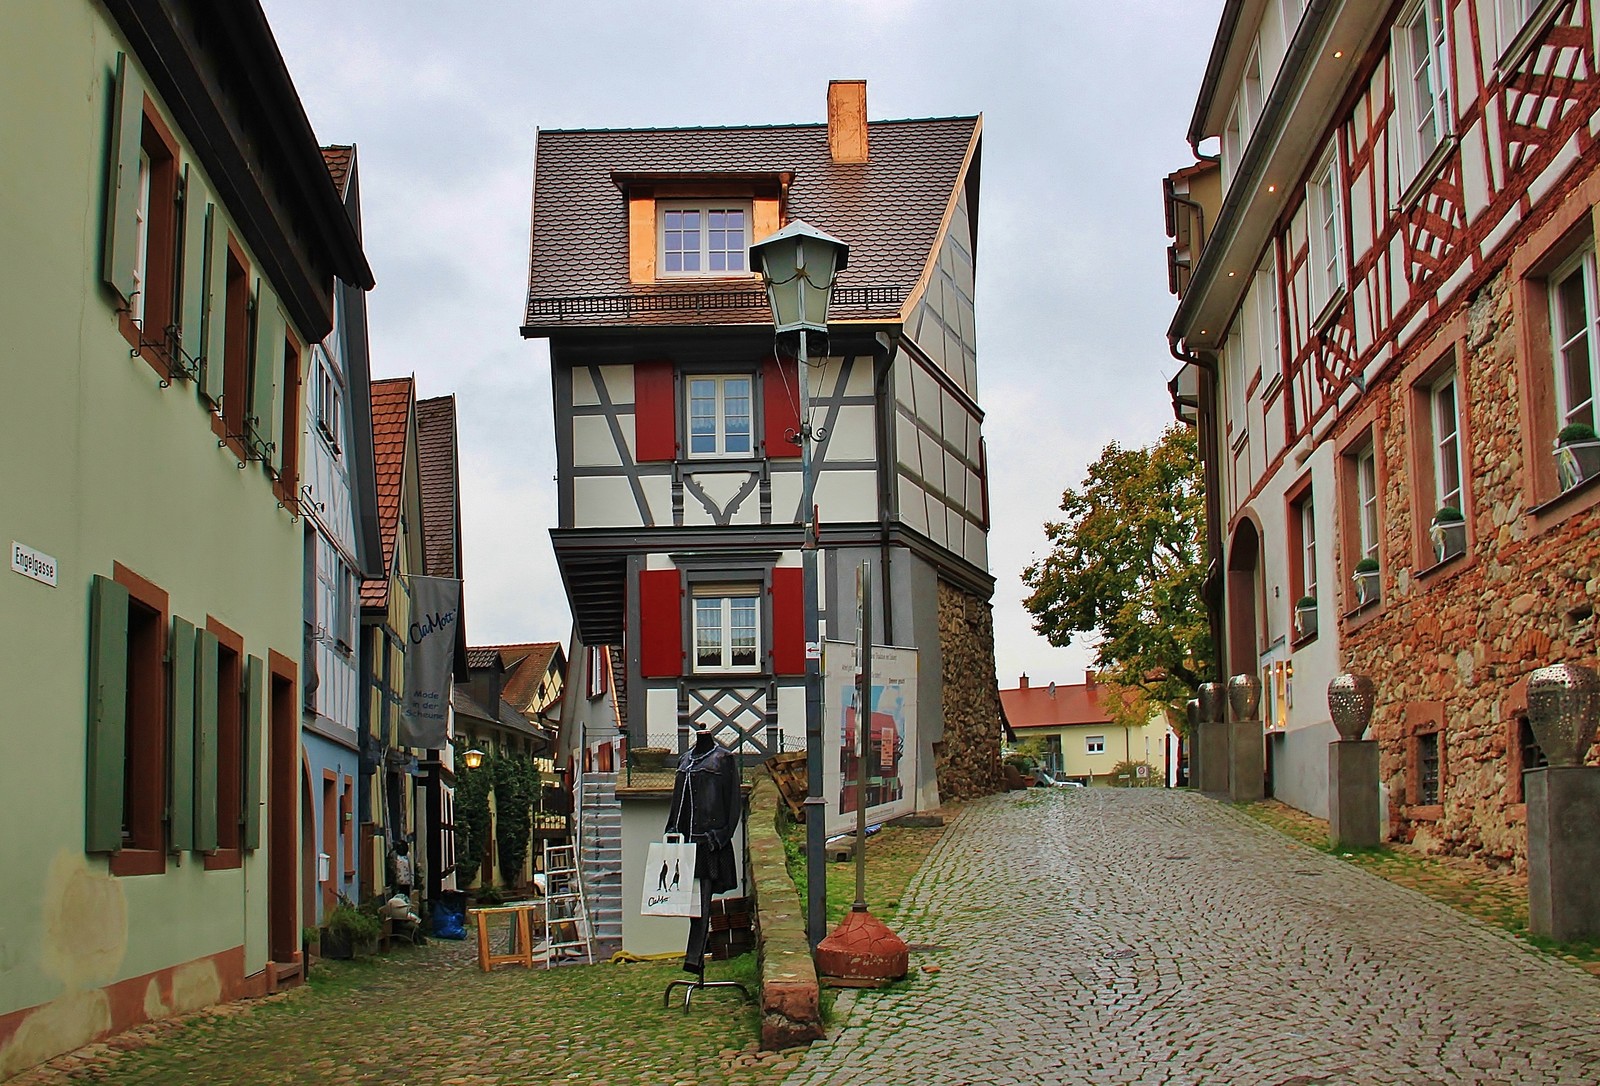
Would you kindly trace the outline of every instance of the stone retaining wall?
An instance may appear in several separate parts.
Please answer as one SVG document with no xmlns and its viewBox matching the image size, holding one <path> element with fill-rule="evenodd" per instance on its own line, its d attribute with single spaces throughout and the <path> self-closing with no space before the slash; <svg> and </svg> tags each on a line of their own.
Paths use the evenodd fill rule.
<svg viewBox="0 0 1600 1086">
<path fill-rule="evenodd" d="M 763 775 L 755 785 L 750 796 L 746 835 L 751 875 L 751 890 L 755 899 L 760 985 L 761 1047 L 771 1051 L 811 1042 L 825 1036 L 820 1014 L 819 983 L 806 937 L 802 904 L 787 868 L 783 844 L 776 827 L 780 798 L 773 780 Z"/>
</svg>

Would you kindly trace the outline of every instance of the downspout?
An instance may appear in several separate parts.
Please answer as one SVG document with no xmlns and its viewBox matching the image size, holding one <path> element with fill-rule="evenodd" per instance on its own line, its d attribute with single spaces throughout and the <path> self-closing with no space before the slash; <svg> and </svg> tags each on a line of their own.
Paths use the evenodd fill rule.
<svg viewBox="0 0 1600 1086">
<path fill-rule="evenodd" d="M 890 427 L 894 413 L 894 406 L 885 402 L 888 380 L 898 348 L 901 332 L 887 333 L 879 332 L 875 338 L 884 349 L 884 366 L 875 376 L 874 400 L 879 405 L 876 415 L 876 440 L 879 471 L 879 541 L 881 573 L 881 596 L 883 600 L 883 639 L 886 644 L 894 644 L 893 585 L 891 535 L 891 502 L 893 465 L 890 455 Z"/>
<path fill-rule="evenodd" d="M 1206 589 L 1214 578 L 1223 578 L 1220 499 L 1217 490 L 1220 480 L 1213 443 L 1215 383 L 1219 373 L 1216 361 L 1179 346 L 1179 336 L 1168 335 L 1169 353 L 1180 362 L 1194 365 L 1211 379 L 1203 388 L 1197 381 L 1196 425 L 1199 432 L 1205 502 L 1208 561 L 1202 588 L 1202 599 L 1206 606 L 1213 645 L 1212 680 L 1223 681 L 1225 645 L 1224 600 L 1219 586 L 1216 603 L 1211 602 L 1213 593 Z M 1173 408 L 1177 410 L 1175 380 L 1169 388 L 1174 397 Z"/>
</svg>

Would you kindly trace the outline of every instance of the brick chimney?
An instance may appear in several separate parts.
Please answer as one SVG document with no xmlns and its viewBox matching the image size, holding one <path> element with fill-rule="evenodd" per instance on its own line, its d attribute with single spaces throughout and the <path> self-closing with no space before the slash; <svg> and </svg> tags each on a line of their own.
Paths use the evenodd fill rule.
<svg viewBox="0 0 1600 1086">
<path fill-rule="evenodd" d="M 1097 672 L 1093 670 L 1085 670 L 1085 687 L 1095 687 L 1097 680 Z"/>
<path fill-rule="evenodd" d="M 828 136 L 832 161 L 836 163 L 864 163 L 868 161 L 868 136 L 865 80 L 831 80 L 828 89 Z"/>
<path fill-rule="evenodd" d="M 1019 679 L 1019 689 L 1025 690 L 1029 688 L 1029 676 L 1024 672 Z"/>
</svg>

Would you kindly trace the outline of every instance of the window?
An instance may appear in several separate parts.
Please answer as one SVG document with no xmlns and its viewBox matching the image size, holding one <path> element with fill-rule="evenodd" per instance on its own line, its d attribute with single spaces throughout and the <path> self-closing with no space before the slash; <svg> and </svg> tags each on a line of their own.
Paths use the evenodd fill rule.
<svg viewBox="0 0 1600 1086">
<path fill-rule="evenodd" d="M 252 336 L 248 264 L 230 238 L 226 258 L 222 408 L 221 415 L 226 437 L 234 443 L 236 452 L 242 451 L 247 393 L 249 382 L 248 366 Z"/>
<path fill-rule="evenodd" d="M 1459 414 L 1456 377 L 1453 370 L 1432 386 L 1429 395 L 1433 450 L 1433 473 L 1436 508 L 1449 507 L 1462 510 L 1462 471 L 1460 449 Z"/>
<path fill-rule="evenodd" d="M 747 254 L 750 238 L 750 207 L 747 203 L 725 202 L 663 202 L 659 207 L 659 240 L 658 267 L 663 277 L 744 275 L 748 273 Z"/>
<path fill-rule="evenodd" d="M 341 456 L 342 413 L 341 391 L 330 361 L 326 353 L 319 345 L 314 351 L 313 405 L 316 429 L 334 456 Z"/>
<path fill-rule="evenodd" d="M 1442 0 L 1419 0 L 1410 11 L 1397 21 L 1393 34 L 1393 57 L 1397 107 L 1396 119 L 1402 130 L 1397 143 L 1400 159 L 1400 180 L 1408 184 L 1421 170 L 1450 132 L 1449 66 L 1445 50 L 1445 22 L 1442 12 Z"/>
<path fill-rule="evenodd" d="M 1521 31 L 1539 0 L 1493 0 L 1497 42 L 1501 51 L 1506 50 Z"/>
<path fill-rule="evenodd" d="M 1263 103 L 1262 76 L 1259 47 L 1252 49 L 1245 63 L 1238 92 L 1233 103 L 1223 138 L 1223 164 L 1224 184 L 1229 183 L 1235 174 L 1261 111 Z"/>
<path fill-rule="evenodd" d="M 244 646 L 242 637 L 213 619 L 208 621 L 207 629 L 217 640 L 216 661 L 216 772 L 214 789 L 216 817 L 215 853 L 206 859 L 207 869 L 240 867 L 241 834 L 246 734 L 245 729 Z"/>
<path fill-rule="evenodd" d="M 586 694 L 589 699 L 594 699 L 604 695 L 606 688 L 606 669 L 608 665 L 608 650 L 603 646 L 589 646 L 586 650 Z"/>
<path fill-rule="evenodd" d="M 1309 223 L 1311 294 L 1313 309 L 1320 311 L 1329 305 L 1344 289 L 1343 217 L 1339 173 L 1332 153 L 1314 175 L 1307 188 Z"/>
<path fill-rule="evenodd" d="M 1243 332 L 1240 326 L 1243 322 L 1236 320 L 1227 337 L 1225 345 L 1225 374 L 1228 416 L 1226 420 L 1232 442 L 1236 445 L 1247 433 L 1246 407 L 1247 403 L 1246 391 L 1248 370 Z"/>
<path fill-rule="evenodd" d="M 1310 640 L 1317 632 L 1317 608 L 1311 605 L 1303 612 L 1299 604 L 1306 599 L 1317 600 L 1318 592 L 1316 515 L 1311 485 L 1308 477 L 1292 492 L 1288 500 L 1289 587 L 1294 642 Z"/>
<path fill-rule="evenodd" d="M 1595 427 L 1594 392 L 1597 384 L 1596 363 L 1596 324 L 1597 314 L 1595 249 L 1591 246 L 1564 265 L 1551 277 L 1550 290 L 1552 352 L 1556 369 L 1557 430 L 1576 424 Z"/>
<path fill-rule="evenodd" d="M 1086 753 L 1092 755 L 1105 753 L 1105 735 L 1085 736 L 1085 745 Z"/>
<path fill-rule="evenodd" d="M 1440 804 L 1440 734 L 1436 731 L 1419 734 L 1416 738 L 1417 766 L 1417 787 L 1416 802 L 1422 806 L 1432 806 Z"/>
<path fill-rule="evenodd" d="M 273 466 L 277 474 L 277 493 L 285 502 L 297 500 L 299 487 L 299 456 L 301 423 L 300 374 L 300 350 L 292 337 L 284 336 L 281 349 L 281 399 L 273 405 L 273 410 L 279 411 L 276 454 Z"/>
<path fill-rule="evenodd" d="M 689 451 L 692 457 L 749 456 L 753 455 L 752 409 L 752 377 L 745 375 L 732 376 L 700 376 L 687 378 Z"/>
<path fill-rule="evenodd" d="M 1378 559 L 1379 550 L 1379 524 L 1375 450 L 1371 444 L 1357 453 L 1355 459 L 1355 479 L 1358 508 L 1357 515 L 1357 561 L 1364 558 Z"/>
<path fill-rule="evenodd" d="M 1282 371 L 1276 265 L 1275 253 L 1270 248 L 1266 258 L 1258 268 L 1254 276 L 1255 308 L 1257 319 L 1257 342 L 1259 350 L 1259 364 L 1263 379 L 1269 382 Z"/>
<path fill-rule="evenodd" d="M 694 591 L 692 624 L 696 671 L 757 671 L 759 667 L 758 625 L 759 619 L 759 589 L 754 586 L 698 585 Z"/>
<path fill-rule="evenodd" d="M 1281 4 L 1284 29 L 1285 47 L 1292 40 L 1300 22 L 1305 6 L 1305 0 L 1281 0 Z"/>
</svg>

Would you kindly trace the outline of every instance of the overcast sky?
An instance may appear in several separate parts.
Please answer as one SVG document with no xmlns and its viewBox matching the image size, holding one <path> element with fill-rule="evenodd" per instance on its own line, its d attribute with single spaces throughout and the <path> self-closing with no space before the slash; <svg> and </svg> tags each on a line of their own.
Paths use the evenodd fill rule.
<svg viewBox="0 0 1600 1086">
<path fill-rule="evenodd" d="M 1032 630 L 1019 571 L 1045 548 L 1042 526 L 1107 442 L 1148 444 L 1172 418 L 1164 383 L 1176 370 L 1163 336 L 1175 303 L 1166 290 L 1160 178 L 1191 160 L 1184 137 L 1223 0 L 795 0 L 566 3 L 560 0 L 262 0 L 319 140 L 358 145 L 366 251 L 378 283 L 369 300 L 374 378 L 416 374 L 420 397 L 456 394 L 460 419 L 468 637 L 473 644 L 568 639 L 570 619 L 547 536 L 556 514 L 547 345 L 520 339 L 536 129 L 823 122 L 829 78 L 866 78 L 870 119 L 984 114 L 978 267 L 979 394 L 989 449 L 997 667 L 1001 684 L 1081 681 L 1090 647 L 1054 648 Z"/>
</svg>

